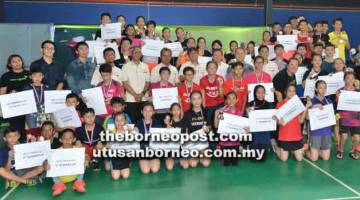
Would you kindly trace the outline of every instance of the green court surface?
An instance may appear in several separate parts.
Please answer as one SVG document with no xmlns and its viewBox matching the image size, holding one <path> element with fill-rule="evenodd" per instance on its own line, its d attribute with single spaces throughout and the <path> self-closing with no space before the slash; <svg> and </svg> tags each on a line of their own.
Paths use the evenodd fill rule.
<svg viewBox="0 0 360 200">
<path fill-rule="evenodd" d="M 177 165 L 174 170 L 169 172 L 162 168 L 158 174 L 142 175 L 139 171 L 137 163 L 133 164 L 130 178 L 126 180 L 113 181 L 105 170 L 98 172 L 88 171 L 85 176 L 87 183 L 87 193 L 81 195 L 71 190 L 71 185 L 68 185 L 68 190 L 56 199 L 75 199 L 97 200 L 101 199 L 162 200 L 180 200 L 185 199 L 208 200 L 218 200 L 222 199 L 231 200 L 262 200 L 266 199 L 273 200 L 294 200 L 331 199 L 335 200 L 350 199 L 360 199 L 360 184 L 359 161 L 352 160 L 345 154 L 343 161 L 332 157 L 329 162 L 321 161 L 314 163 L 307 160 L 298 163 L 293 159 L 283 163 L 272 154 L 265 163 L 254 163 L 247 160 L 241 160 L 238 166 L 232 167 L 222 167 L 218 160 L 214 160 L 209 168 L 200 167 L 192 169 L 184 170 Z M 7 195 L 7 199 L 34 199 L 38 200 L 45 199 L 55 199 L 51 195 L 51 180 L 47 179 L 44 184 L 31 187 L 21 185 L 14 190 L 5 192 L 2 187 L 2 196 Z"/>
</svg>

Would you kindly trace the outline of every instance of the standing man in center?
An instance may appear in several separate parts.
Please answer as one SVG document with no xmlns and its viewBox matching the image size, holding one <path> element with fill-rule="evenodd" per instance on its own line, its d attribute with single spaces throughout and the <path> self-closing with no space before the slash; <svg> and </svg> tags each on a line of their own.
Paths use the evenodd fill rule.
<svg viewBox="0 0 360 200">
<path fill-rule="evenodd" d="M 148 96 L 147 95 L 148 89 L 150 85 L 150 73 L 148 67 L 145 63 L 141 62 L 142 53 L 140 47 L 133 47 L 133 55 L 132 60 L 124 65 L 123 68 L 124 80 L 123 85 L 126 91 L 126 100 L 127 104 L 126 113 L 129 114 L 132 121 L 137 121 L 141 119 L 141 108 L 143 103 L 147 100 Z"/>
</svg>

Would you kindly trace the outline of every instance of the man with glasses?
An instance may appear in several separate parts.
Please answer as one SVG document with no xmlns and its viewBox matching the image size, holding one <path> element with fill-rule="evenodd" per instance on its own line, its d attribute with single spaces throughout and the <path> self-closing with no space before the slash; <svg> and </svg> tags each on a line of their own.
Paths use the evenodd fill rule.
<svg viewBox="0 0 360 200">
<path fill-rule="evenodd" d="M 44 76 L 44 84 L 49 86 L 50 91 L 51 90 L 62 90 L 64 87 L 64 68 L 60 63 L 56 61 L 54 57 L 55 51 L 55 43 L 49 40 L 45 40 L 41 45 L 41 48 L 42 58 L 33 62 L 30 67 L 30 71 L 36 68 L 41 70 L 43 72 Z"/>
</svg>

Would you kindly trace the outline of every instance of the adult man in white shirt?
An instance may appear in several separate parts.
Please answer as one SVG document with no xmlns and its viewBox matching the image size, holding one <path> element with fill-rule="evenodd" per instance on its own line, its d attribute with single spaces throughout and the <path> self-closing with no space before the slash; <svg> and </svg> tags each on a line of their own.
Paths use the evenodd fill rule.
<svg viewBox="0 0 360 200">
<path fill-rule="evenodd" d="M 182 65 L 179 72 L 180 81 L 182 81 L 184 80 L 183 75 L 183 71 L 185 67 L 190 67 L 194 68 L 195 73 L 194 77 L 193 82 L 199 85 L 200 81 L 201 78 L 207 75 L 206 66 L 203 66 L 199 64 L 198 59 L 198 49 L 196 48 L 191 48 L 187 50 L 189 51 L 188 52 L 190 60 Z"/>
<path fill-rule="evenodd" d="M 172 65 L 171 66 L 172 51 L 168 48 L 163 48 L 161 51 L 161 63 L 154 67 L 151 72 L 151 83 L 155 83 L 160 81 L 160 76 L 159 72 L 162 67 L 168 67 L 171 73 L 170 72 L 170 77 L 168 81 L 173 84 L 176 85 L 179 81 L 178 73 L 177 68 Z"/>
<path fill-rule="evenodd" d="M 133 55 L 132 60 L 124 65 L 122 69 L 124 74 L 124 79 L 123 84 L 126 91 L 127 112 L 130 116 L 132 121 L 136 122 L 141 119 L 141 108 L 144 102 L 147 101 L 147 94 L 150 84 L 150 75 L 148 67 L 145 63 L 141 62 L 142 53 L 140 47 L 133 47 Z"/>
<path fill-rule="evenodd" d="M 214 49 L 213 52 L 213 61 L 217 63 L 218 67 L 217 71 L 217 75 L 219 75 L 223 77 L 225 79 L 226 79 L 227 69 L 228 71 L 229 65 L 223 62 L 223 57 L 224 59 L 223 52 L 223 51 L 219 49 Z"/>
<path fill-rule="evenodd" d="M 258 49 L 259 55 L 260 56 L 264 58 L 264 64 L 263 71 L 269 74 L 270 74 L 271 78 L 273 78 L 279 71 L 279 69 L 276 63 L 272 61 L 269 61 L 268 56 L 269 58 L 269 47 L 265 45 L 261 45 Z"/>
<path fill-rule="evenodd" d="M 106 63 L 108 63 L 112 65 L 112 79 L 120 83 L 121 84 L 123 80 L 123 73 L 121 69 L 115 66 L 114 62 L 115 60 L 115 51 L 113 48 L 109 47 L 110 48 L 106 48 L 103 52 L 103 55 Z M 96 86 L 101 82 L 103 81 L 100 74 L 99 69 L 99 67 L 96 68 L 91 81 L 91 85 Z"/>
</svg>

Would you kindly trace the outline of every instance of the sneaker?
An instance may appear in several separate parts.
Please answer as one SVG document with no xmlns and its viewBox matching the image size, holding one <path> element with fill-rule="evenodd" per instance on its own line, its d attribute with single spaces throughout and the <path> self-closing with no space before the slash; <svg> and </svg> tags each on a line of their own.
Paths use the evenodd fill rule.
<svg viewBox="0 0 360 200">
<path fill-rule="evenodd" d="M 5 190 L 9 190 L 18 186 L 20 184 L 18 182 L 11 180 L 6 180 L 5 183 Z"/>
<path fill-rule="evenodd" d="M 84 180 L 76 180 L 74 184 L 73 185 L 73 189 L 78 192 L 82 193 L 86 192 L 85 184 L 86 186 L 86 184 Z"/>
<path fill-rule="evenodd" d="M 98 161 L 94 160 L 93 159 L 92 164 L 93 171 L 100 171 L 100 163 Z"/>
<path fill-rule="evenodd" d="M 30 179 L 29 179 L 26 184 L 28 186 L 34 186 L 43 182 L 41 177 L 35 177 Z"/>
<path fill-rule="evenodd" d="M 52 196 L 57 196 L 61 194 L 67 189 L 66 185 L 62 182 L 58 182 L 60 183 L 55 183 L 52 187 L 53 193 L 52 191 Z"/>
</svg>

